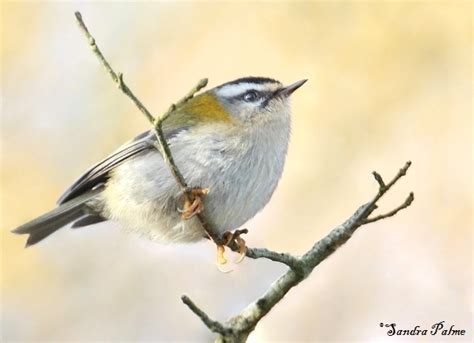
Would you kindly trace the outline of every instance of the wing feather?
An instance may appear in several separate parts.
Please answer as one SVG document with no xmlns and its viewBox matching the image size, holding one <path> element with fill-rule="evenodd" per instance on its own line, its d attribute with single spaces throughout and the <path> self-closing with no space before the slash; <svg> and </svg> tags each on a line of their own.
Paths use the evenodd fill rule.
<svg viewBox="0 0 474 343">
<path fill-rule="evenodd" d="M 156 138 L 153 132 L 149 130 L 139 135 L 129 142 L 125 144 L 113 153 L 89 169 L 67 189 L 59 199 L 57 204 L 62 204 L 82 194 L 87 191 L 92 189 L 103 183 L 108 179 L 110 171 L 128 159 L 132 158 L 151 149 L 154 149 L 154 144 Z"/>
<path fill-rule="evenodd" d="M 59 199 L 57 204 L 62 204 L 76 197 L 105 183 L 109 177 L 109 172 L 127 160 L 154 149 L 157 140 L 153 130 L 149 130 L 142 133 L 121 147 L 113 153 L 89 169 L 67 189 Z M 183 110 L 178 110 L 169 118 L 163 123 L 163 132 L 168 143 L 172 146 L 172 139 L 184 131 L 186 131 L 198 123 L 192 113 L 188 113 L 183 106 Z M 186 107 L 193 103 L 196 97 L 187 102 Z"/>
</svg>

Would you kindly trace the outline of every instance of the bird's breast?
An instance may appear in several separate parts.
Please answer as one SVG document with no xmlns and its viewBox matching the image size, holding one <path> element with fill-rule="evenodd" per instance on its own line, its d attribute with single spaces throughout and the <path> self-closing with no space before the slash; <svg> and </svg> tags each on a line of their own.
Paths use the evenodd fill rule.
<svg viewBox="0 0 474 343">
<path fill-rule="evenodd" d="M 288 136 L 286 135 L 267 137 L 259 131 L 258 134 L 243 135 L 233 140 L 228 138 L 224 139 L 212 138 L 208 141 L 200 139 L 198 143 L 188 145 L 188 152 L 179 157 L 180 163 L 184 169 L 185 178 L 191 186 L 210 188 L 210 193 L 204 198 L 205 204 L 206 218 L 221 232 L 238 228 L 250 219 L 268 203 L 277 185 L 282 173 L 288 145 Z"/>
</svg>

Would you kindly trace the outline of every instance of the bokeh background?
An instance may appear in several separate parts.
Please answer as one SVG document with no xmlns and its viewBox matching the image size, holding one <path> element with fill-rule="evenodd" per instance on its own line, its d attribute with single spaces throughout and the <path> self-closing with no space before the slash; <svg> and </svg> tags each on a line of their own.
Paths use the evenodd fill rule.
<svg viewBox="0 0 474 343">
<path fill-rule="evenodd" d="M 24 250 L 25 237 L 11 234 L 9 230 L 51 208 L 64 189 L 88 167 L 113 149 L 149 126 L 130 101 L 117 90 L 88 47 L 75 22 L 73 12 L 79 9 L 111 64 L 124 74 L 126 82 L 155 114 L 163 111 L 202 77 L 210 78 L 210 87 L 241 76 L 256 75 L 275 77 L 286 83 L 309 77 L 309 82 L 294 95 L 292 140 L 284 174 L 274 197 L 264 211 L 248 223 L 248 245 L 301 254 L 373 195 L 377 187 L 369 172 L 377 170 L 388 179 L 409 159 L 414 163 L 407 177 L 381 202 L 380 212 L 398 205 L 412 189 L 417 197 L 413 205 L 396 217 L 361 228 L 345 246 L 318 267 L 310 278 L 298 286 L 262 321 L 250 339 L 256 341 L 403 341 L 405 337 L 388 337 L 378 323 L 397 323 L 400 328 L 427 327 L 442 320 L 468 332 L 463 338 L 428 337 L 424 340 L 471 340 L 472 331 L 472 2 L 411 2 L 267 2 L 263 3 L 185 2 L 178 3 L 2 2 L 2 150 L 1 207 L 2 258 L 1 341 L 209 341 L 213 337 L 179 299 L 186 293 L 214 317 L 224 321 L 259 296 L 286 268 L 272 262 L 246 260 L 230 274 L 221 274 L 215 266 L 215 248 L 210 244 L 161 246 L 122 232 L 110 223 L 80 230 L 61 230 L 37 246 Z"/>
</svg>

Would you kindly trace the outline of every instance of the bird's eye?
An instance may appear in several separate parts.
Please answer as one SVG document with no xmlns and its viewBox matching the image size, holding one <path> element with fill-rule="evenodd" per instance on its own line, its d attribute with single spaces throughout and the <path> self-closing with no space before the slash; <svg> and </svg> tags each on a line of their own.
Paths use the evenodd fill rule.
<svg viewBox="0 0 474 343">
<path fill-rule="evenodd" d="M 259 97 L 258 93 L 255 91 L 249 91 L 245 93 L 243 97 L 244 101 L 248 102 L 252 102 L 256 101 Z"/>
</svg>

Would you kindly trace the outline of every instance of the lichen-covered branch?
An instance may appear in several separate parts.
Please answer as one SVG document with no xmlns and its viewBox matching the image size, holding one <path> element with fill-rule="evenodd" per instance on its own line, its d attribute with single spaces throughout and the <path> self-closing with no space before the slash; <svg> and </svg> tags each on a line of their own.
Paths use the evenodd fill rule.
<svg viewBox="0 0 474 343">
<path fill-rule="evenodd" d="M 249 305 L 237 315 L 223 323 L 212 321 L 219 325 L 214 325 L 212 331 L 218 333 L 217 342 L 244 342 L 262 318 L 294 287 L 310 275 L 317 266 L 352 237 L 354 233 L 359 227 L 394 215 L 399 211 L 409 206 L 415 198 L 412 192 L 400 206 L 385 214 L 369 218 L 377 207 L 377 202 L 401 177 L 405 175 L 411 164 L 407 162 L 389 183 L 385 184 L 379 173 L 373 172 L 379 187 L 378 192 L 371 201 L 361 206 L 343 223 L 332 230 L 327 236 L 315 243 L 310 250 L 300 257 L 285 253 L 279 253 L 264 249 L 248 249 L 247 256 L 251 258 L 265 258 L 288 265 L 289 270 L 276 280 L 268 289 L 264 295 Z M 203 320 L 208 316 L 203 310 L 199 310 L 205 317 L 193 311 Z"/>
<path fill-rule="evenodd" d="M 213 332 L 221 334 L 228 334 L 232 331 L 225 327 L 220 323 L 214 320 L 213 320 L 203 311 L 196 305 L 194 303 L 190 298 L 184 295 L 181 298 L 184 304 L 201 319 L 204 324 Z"/>
<path fill-rule="evenodd" d="M 276 262 L 284 264 L 289 267 L 288 271 L 272 283 L 263 296 L 250 304 L 238 314 L 223 323 L 212 319 L 187 296 L 182 296 L 182 301 L 194 314 L 198 316 L 210 331 L 218 334 L 217 342 L 244 342 L 262 318 L 293 288 L 310 275 L 317 266 L 352 237 L 354 233 L 360 226 L 393 216 L 402 210 L 410 206 L 414 199 L 414 194 L 410 193 L 404 202 L 399 206 L 385 214 L 369 217 L 376 210 L 378 200 L 392 188 L 399 179 L 405 175 L 412 162 L 407 162 L 387 185 L 379 173 L 374 171 L 373 175 L 379 186 L 378 192 L 370 202 L 359 207 L 356 212 L 343 223 L 334 229 L 325 237 L 314 244 L 312 248 L 302 256 L 276 252 L 266 249 L 248 248 L 245 256 L 254 259 L 264 258 Z M 182 193 L 188 201 L 191 197 L 191 191 L 175 163 L 168 145 L 164 137 L 162 126 L 165 119 L 172 115 L 175 110 L 189 100 L 199 91 L 207 85 L 207 79 L 203 79 L 180 100 L 169 108 L 162 116 L 154 117 L 133 93 L 123 80 L 123 75 L 114 71 L 103 55 L 83 21 L 81 14 L 77 11 L 75 14 L 79 27 L 85 35 L 94 53 L 120 90 L 132 100 L 139 109 L 153 125 L 158 142 L 157 148 L 161 151 L 164 159 L 171 171 Z M 208 225 L 202 213 L 196 215 L 204 230 L 217 244 L 222 245 L 226 240 L 215 233 L 216 231 Z M 234 251 L 239 251 L 239 245 L 233 240 L 225 243 Z M 240 233 L 247 233 L 244 228 Z"/>
</svg>

